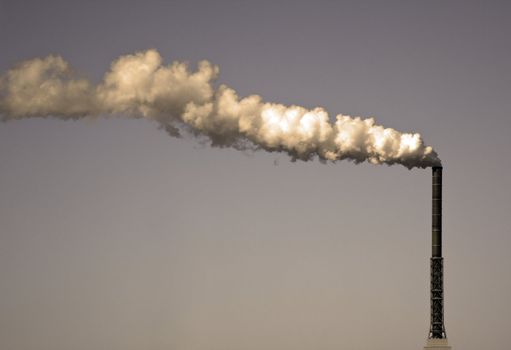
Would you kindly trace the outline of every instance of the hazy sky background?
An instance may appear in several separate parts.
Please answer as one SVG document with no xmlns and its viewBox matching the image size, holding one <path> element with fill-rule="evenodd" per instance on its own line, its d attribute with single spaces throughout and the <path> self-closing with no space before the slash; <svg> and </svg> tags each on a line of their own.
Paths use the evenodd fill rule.
<svg viewBox="0 0 511 350">
<path fill-rule="evenodd" d="M 290 162 L 285 155 L 205 148 L 192 139 L 173 139 L 149 121 L 110 118 L 72 122 L 36 119 L 0 123 L 0 348 L 12 350 L 250 350 L 419 349 L 424 346 L 429 326 L 429 262 L 431 238 L 431 171 L 384 166 Z M 201 1 L 0 1 L 0 72 L 21 60 L 54 53 L 62 55 L 79 71 L 98 81 L 116 56 L 156 47 L 167 62 L 179 59 L 193 63 L 205 58 L 220 66 L 220 82 L 229 84 L 243 96 L 258 92 L 265 100 L 328 109 L 332 117 L 339 113 L 376 118 L 379 123 L 403 131 L 417 131 L 439 152 L 444 164 L 444 231 L 446 330 L 453 349 L 510 349 L 511 316 L 511 237 L 510 233 L 511 111 L 511 6 L 506 1 L 341 1 L 323 2 Z"/>
</svg>

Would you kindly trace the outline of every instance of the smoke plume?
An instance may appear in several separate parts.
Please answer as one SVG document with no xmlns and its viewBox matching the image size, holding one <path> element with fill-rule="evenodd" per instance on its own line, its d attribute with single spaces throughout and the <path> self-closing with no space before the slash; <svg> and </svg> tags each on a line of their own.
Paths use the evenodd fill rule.
<svg viewBox="0 0 511 350">
<path fill-rule="evenodd" d="M 309 109 L 299 106 L 265 102 L 257 95 L 240 98 L 232 88 L 222 84 L 215 88 L 213 84 L 219 73 L 218 67 L 206 61 L 199 62 L 196 70 L 192 72 L 186 63 L 176 62 L 164 66 L 160 55 L 155 49 L 122 56 L 112 63 L 110 69 L 104 76 L 102 82 L 96 85 L 74 73 L 67 62 L 61 57 L 52 55 L 23 62 L 12 68 L 0 77 L 0 116 L 4 120 L 40 117 L 52 117 L 66 120 L 86 117 L 112 114 L 130 117 L 141 117 L 154 120 L 172 136 L 178 136 L 183 133 L 206 138 L 212 146 L 285 152 L 295 160 L 307 161 L 317 157 L 323 161 L 351 160 L 357 163 L 367 161 L 374 164 L 401 164 L 408 168 L 419 167 L 423 168 L 441 164 L 437 154 L 432 148 L 426 145 L 418 133 L 403 133 L 375 124 L 374 119 L 337 115 L 334 122 L 330 121 L 327 111 L 320 107 Z"/>
</svg>

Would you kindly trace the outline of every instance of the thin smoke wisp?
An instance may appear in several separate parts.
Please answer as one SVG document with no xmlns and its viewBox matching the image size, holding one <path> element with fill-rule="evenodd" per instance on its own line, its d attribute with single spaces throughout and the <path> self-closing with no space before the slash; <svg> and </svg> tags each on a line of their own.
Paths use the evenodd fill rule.
<svg viewBox="0 0 511 350">
<path fill-rule="evenodd" d="M 294 160 L 308 161 L 317 158 L 323 161 L 349 160 L 358 163 L 366 161 L 375 164 L 400 164 L 410 169 L 416 167 L 422 168 L 440 165 L 440 159 L 432 147 L 426 145 L 419 133 L 403 133 L 376 124 L 373 118 L 365 119 L 338 114 L 333 121 L 322 107 L 310 109 L 295 105 L 289 106 L 277 103 L 265 102 L 258 94 L 240 98 L 235 90 L 223 84 L 215 87 L 214 83 L 219 73 L 218 67 L 207 61 L 200 61 L 194 71 L 185 62 L 174 62 L 165 66 L 159 53 L 154 49 L 119 57 L 114 61 L 100 83 L 96 85 L 76 74 L 62 57 L 53 55 L 29 60 L 20 63 L 0 76 L 0 118 L 5 121 L 26 118 L 41 118 L 78 119 L 90 116 L 119 115 L 125 117 L 141 117 L 155 121 L 172 136 L 178 136 L 184 133 L 207 139 L 212 146 L 285 152 Z"/>
</svg>

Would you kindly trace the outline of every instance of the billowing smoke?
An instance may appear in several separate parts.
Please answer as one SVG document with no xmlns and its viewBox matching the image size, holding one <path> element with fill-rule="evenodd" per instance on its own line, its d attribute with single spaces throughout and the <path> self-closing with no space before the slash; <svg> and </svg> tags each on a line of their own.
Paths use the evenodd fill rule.
<svg viewBox="0 0 511 350">
<path fill-rule="evenodd" d="M 94 85 L 86 79 L 77 76 L 63 58 L 51 55 L 22 62 L 0 77 L 0 115 L 3 120 L 8 120 L 37 117 L 53 117 L 63 119 L 78 119 L 83 117 L 113 114 L 132 117 L 141 117 L 154 120 L 172 136 L 178 136 L 184 132 L 208 140 L 212 146 L 285 152 L 295 160 L 310 160 L 316 157 L 323 161 L 351 160 L 357 163 L 367 161 L 374 164 L 401 164 L 408 168 L 433 166 L 441 164 L 437 154 L 431 147 L 426 146 L 418 133 L 403 133 L 376 124 L 373 118 L 364 119 L 338 115 L 332 123 L 327 112 L 321 107 L 312 109 L 265 102 L 257 95 L 240 98 L 232 88 L 222 84 L 216 88 L 213 84 L 218 75 L 218 67 L 202 60 L 195 71 L 191 71 L 186 63 L 176 62 L 164 66 L 160 55 L 155 49 L 129 55 L 123 56 L 114 61 L 100 84 Z"/>
</svg>

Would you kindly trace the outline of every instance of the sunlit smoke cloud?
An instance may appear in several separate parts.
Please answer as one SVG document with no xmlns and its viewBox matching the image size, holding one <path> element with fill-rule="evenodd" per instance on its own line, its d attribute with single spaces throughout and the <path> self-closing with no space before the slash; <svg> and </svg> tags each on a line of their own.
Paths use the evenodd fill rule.
<svg viewBox="0 0 511 350">
<path fill-rule="evenodd" d="M 440 165 L 440 160 L 434 150 L 426 146 L 419 133 L 403 133 L 376 124 L 373 118 L 363 119 L 359 117 L 354 118 L 339 114 L 332 123 L 326 110 L 319 107 L 313 109 L 266 102 L 258 94 L 240 98 L 232 88 L 222 84 L 216 88 L 213 84 L 219 73 L 218 67 L 206 61 L 199 62 L 196 70 L 192 72 L 186 63 L 178 61 L 165 66 L 160 55 L 155 49 L 129 55 L 122 56 L 112 63 L 110 69 L 97 86 L 76 74 L 62 57 L 52 55 L 23 62 L 8 71 L 0 77 L 0 115 L 3 120 L 52 117 L 62 119 L 77 119 L 85 117 L 114 114 L 129 117 L 141 117 L 154 120 L 172 136 L 178 136 L 184 133 L 205 138 L 215 147 L 230 147 L 238 149 L 258 149 L 288 153 L 293 160 L 307 161 L 317 158 L 323 161 L 351 160 L 357 163 L 368 161 L 373 164 L 401 164 L 408 168 Z"/>
</svg>

